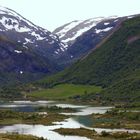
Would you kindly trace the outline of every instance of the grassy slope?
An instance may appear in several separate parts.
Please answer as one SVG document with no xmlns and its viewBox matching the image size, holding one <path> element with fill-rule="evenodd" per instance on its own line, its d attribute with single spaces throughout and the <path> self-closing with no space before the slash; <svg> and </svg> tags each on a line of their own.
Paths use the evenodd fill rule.
<svg viewBox="0 0 140 140">
<path fill-rule="evenodd" d="M 80 60 L 69 68 L 58 74 L 46 79 L 45 78 L 36 84 L 47 86 L 54 85 L 59 83 L 63 83 L 86 84 L 93 84 L 99 86 L 101 86 L 105 88 L 103 93 L 105 94 L 105 97 L 109 98 L 111 95 L 111 99 L 115 95 L 119 95 L 123 98 L 118 98 L 120 96 L 116 96 L 119 100 L 125 99 L 127 94 L 128 99 L 133 98 L 132 100 L 138 99 L 140 91 L 140 39 L 138 39 L 132 42 L 133 43 L 128 43 L 128 41 L 131 37 L 140 36 L 140 17 L 135 17 L 137 18 L 130 19 L 122 23 L 121 28 L 112 35 L 101 47 L 97 49 L 83 60 Z"/>
<path fill-rule="evenodd" d="M 70 97 L 74 97 L 75 95 L 75 97 L 83 95 L 89 93 L 97 93 L 101 91 L 101 88 L 99 87 L 87 85 L 80 85 L 66 84 L 62 84 L 60 85 L 54 86 L 53 88 L 45 89 L 31 93 L 30 95 L 33 97 L 45 98 L 50 99 L 65 99 Z"/>
</svg>

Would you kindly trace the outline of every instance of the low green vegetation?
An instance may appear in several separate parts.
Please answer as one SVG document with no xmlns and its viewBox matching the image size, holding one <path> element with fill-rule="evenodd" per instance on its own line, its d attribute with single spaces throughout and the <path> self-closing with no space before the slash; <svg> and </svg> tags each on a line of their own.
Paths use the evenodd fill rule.
<svg viewBox="0 0 140 140">
<path fill-rule="evenodd" d="M 94 130 L 90 130 L 82 128 L 76 129 L 71 129 L 63 128 L 59 128 L 61 129 L 56 129 L 55 131 L 63 135 L 77 135 L 85 137 L 96 140 L 139 140 L 140 138 L 140 134 L 135 133 L 119 132 L 114 132 L 113 133 L 109 132 L 111 133 L 103 131 L 102 130 L 101 134 L 96 133 Z"/>
<path fill-rule="evenodd" d="M 122 128 L 131 129 L 140 130 L 140 114 L 139 110 L 130 110 L 126 108 L 125 109 L 121 108 L 116 108 L 111 110 L 106 112 L 107 113 L 100 115 L 102 114 L 95 114 L 91 115 L 91 116 L 93 120 L 93 127 L 96 128 L 94 127 L 101 128 Z"/>
<path fill-rule="evenodd" d="M 93 93 L 91 94 L 99 93 L 101 91 L 101 87 L 86 85 L 82 85 L 66 84 L 60 84 L 62 85 L 57 85 L 51 88 L 43 89 L 33 92 L 27 94 L 28 96 L 37 98 L 48 99 L 53 99 L 51 100 L 58 99 L 68 99 L 72 98 L 77 99 L 81 97 L 83 95 Z"/>
<path fill-rule="evenodd" d="M 37 107 L 36 110 L 36 111 L 41 112 L 55 113 L 53 112 L 58 113 L 72 113 L 77 111 L 77 109 L 72 108 L 70 108 L 66 107 L 68 108 L 63 108 L 55 106 L 49 106 L 51 107 L 47 106 L 48 107 L 39 106 L 41 107 Z"/>
<path fill-rule="evenodd" d="M 44 113 L 36 112 L 37 113 L 29 112 L 30 113 L 24 112 L 16 112 L 9 110 L 0 110 L 0 125 L 4 125 L 19 124 L 23 123 L 24 124 L 36 124 L 51 125 L 53 122 L 62 121 L 67 118 L 69 117 L 67 116 L 53 112 L 51 113 L 46 113 L 48 114 Z"/>
<path fill-rule="evenodd" d="M 23 98 L 23 95 L 22 95 L 18 86 L 17 87 L 11 86 L 3 86 L 1 87 L 0 88 L 0 100 L 7 100 L 18 99 Z"/>
<path fill-rule="evenodd" d="M 96 135 L 97 135 L 96 131 L 92 130 L 90 130 L 83 128 L 75 129 L 65 128 L 61 128 L 59 129 L 55 129 L 55 131 L 63 135 L 72 135 L 81 136 L 85 137 L 92 138 Z"/>
<path fill-rule="evenodd" d="M 39 138 L 31 135 L 21 135 L 21 134 L 16 134 L 16 133 L 6 133 L 6 134 L 0 134 L 0 140 L 45 140 L 43 137 Z M 47 140 L 47 139 L 46 140 Z"/>
</svg>

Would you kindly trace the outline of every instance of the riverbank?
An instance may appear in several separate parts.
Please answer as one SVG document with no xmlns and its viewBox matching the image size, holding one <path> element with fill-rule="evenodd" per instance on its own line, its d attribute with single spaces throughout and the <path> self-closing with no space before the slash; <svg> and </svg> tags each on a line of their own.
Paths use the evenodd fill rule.
<svg viewBox="0 0 140 140">
<path fill-rule="evenodd" d="M 46 140 L 48 139 L 44 139 L 42 136 L 41 138 L 30 135 L 24 135 L 13 133 L 9 134 L 11 133 L 7 133 L 5 134 L 0 134 L 0 140 Z"/>
<path fill-rule="evenodd" d="M 108 132 L 102 131 L 100 134 L 95 131 L 96 130 L 90 130 L 83 128 L 75 129 L 71 129 L 61 128 L 59 129 L 55 129 L 55 131 L 61 134 L 66 135 L 74 135 L 85 136 L 90 139 L 99 140 L 139 140 L 140 138 L 140 134 L 136 133 L 120 132 Z"/>
<path fill-rule="evenodd" d="M 94 122 L 93 127 L 96 128 L 94 127 L 101 128 L 124 128 L 129 129 L 140 130 L 140 111 L 136 110 L 130 110 L 126 108 L 125 111 L 123 108 L 117 109 L 119 108 L 113 108 L 112 110 L 108 111 L 104 114 L 93 114 L 90 116 Z"/>
<path fill-rule="evenodd" d="M 49 113 L 43 112 L 17 112 L 10 110 L 0 110 L 0 125 L 4 125 L 21 124 L 38 124 L 49 125 L 53 125 L 53 122 L 57 122 L 62 121 L 70 116 L 66 116 L 58 113 L 53 112 Z"/>
</svg>

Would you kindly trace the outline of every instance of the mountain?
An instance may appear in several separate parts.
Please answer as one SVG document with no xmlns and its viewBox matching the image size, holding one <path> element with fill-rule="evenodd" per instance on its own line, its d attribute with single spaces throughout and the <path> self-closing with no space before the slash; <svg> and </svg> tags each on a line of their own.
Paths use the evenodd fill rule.
<svg viewBox="0 0 140 140">
<path fill-rule="evenodd" d="M 100 44 L 95 47 L 98 47 L 83 58 L 79 60 L 70 67 L 59 73 L 53 76 L 48 79 L 44 79 L 37 84 L 39 84 L 48 86 L 53 85 L 64 83 L 87 84 L 101 86 L 103 89 L 102 93 L 100 94 L 101 98 L 105 98 L 109 100 L 118 101 L 118 100 L 131 101 L 131 102 L 135 100 L 139 101 L 140 89 L 140 15 L 133 17 L 124 20 L 113 33 Z"/>
<path fill-rule="evenodd" d="M 56 50 L 62 48 L 64 46 L 60 41 L 58 37 L 47 30 L 35 25 L 14 11 L 10 9 L 2 7 L 0 7 L 0 59 L 0 73 L 1 77 L 0 79 L 3 83 L 3 81 L 8 81 L 9 78 L 6 78 L 6 75 L 10 74 L 11 72 L 12 76 L 10 77 L 14 77 L 19 80 L 21 76 L 25 79 L 28 79 L 29 75 L 36 75 L 37 73 L 40 75 L 53 73 L 59 70 L 59 66 L 58 66 L 56 61 L 57 61 L 58 54 L 55 53 Z M 59 54 L 60 56 L 62 51 L 60 51 Z"/>
<path fill-rule="evenodd" d="M 66 44 L 64 52 L 62 53 L 60 58 L 62 59 L 61 60 L 59 64 L 66 66 L 68 66 L 72 63 L 76 61 L 86 55 L 92 50 L 95 49 L 96 45 L 103 41 L 103 39 L 104 39 L 112 33 L 119 26 L 121 22 L 127 18 L 128 17 L 115 17 L 116 16 L 112 17 L 104 18 L 102 17 L 96 18 L 83 21 L 75 21 L 65 25 L 55 30 L 53 33 L 55 33 L 59 36 L 61 41 Z M 59 54 L 59 50 L 57 50 L 58 55 Z M 67 40 L 69 42 L 64 42 Z M 72 35 L 71 37 L 68 35 Z M 63 59 L 61 58 L 65 58 L 66 59 Z M 66 40 L 63 39 L 65 38 Z M 70 40 L 73 39 L 75 40 Z M 62 36 L 63 34 L 63 38 Z"/>
<path fill-rule="evenodd" d="M 111 19 L 115 19 L 117 22 L 117 16 L 112 16 L 110 17 L 106 17 L 108 18 L 103 17 L 91 18 L 92 19 L 82 20 L 76 20 L 66 24 L 57 28 L 53 31 L 53 33 L 59 36 L 60 40 L 64 43 L 68 44 L 69 45 L 73 43 L 77 37 L 81 36 L 84 33 L 93 27 L 94 27 L 99 23 L 103 21 Z M 108 25 L 108 23 L 104 24 L 107 25 Z"/>
</svg>

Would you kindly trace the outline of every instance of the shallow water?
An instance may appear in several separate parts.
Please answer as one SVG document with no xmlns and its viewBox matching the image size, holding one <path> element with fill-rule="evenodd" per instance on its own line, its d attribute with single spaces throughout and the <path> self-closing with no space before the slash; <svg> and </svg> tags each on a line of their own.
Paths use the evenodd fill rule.
<svg viewBox="0 0 140 140">
<path fill-rule="evenodd" d="M 13 132 L 17 132 L 21 134 L 31 134 L 37 136 L 46 138 L 50 140 L 90 140 L 85 137 L 75 136 L 64 136 L 57 133 L 53 131 L 54 129 L 63 128 L 78 128 L 83 127 L 89 129 L 94 129 L 99 133 L 102 131 L 112 132 L 113 131 L 127 131 L 133 133 L 131 132 L 136 132 L 140 133 L 140 131 L 131 130 L 123 129 L 108 129 L 96 128 L 92 128 L 93 120 L 87 115 L 89 115 L 93 113 L 98 113 L 102 114 L 111 109 L 113 107 L 95 107 L 79 105 L 67 104 L 60 104 L 56 102 L 52 101 L 33 101 L 35 102 L 29 101 L 12 101 L 14 102 L 2 103 L 0 104 L 0 108 L 8 108 L 17 111 L 29 112 L 33 112 L 36 111 L 35 108 L 41 106 L 56 106 L 64 108 L 74 108 L 78 110 L 77 112 L 73 113 L 61 113 L 67 115 L 72 115 L 74 116 L 61 122 L 54 122 L 54 125 L 50 126 L 40 125 L 35 125 L 17 124 L 9 126 L 2 126 L 0 129 L 0 133 Z"/>
<path fill-rule="evenodd" d="M 72 119 L 67 119 L 67 120 L 62 122 L 58 122 L 54 123 L 56 125 L 50 126 L 38 125 L 34 125 L 18 124 L 9 126 L 5 126 L 0 128 L 0 133 L 13 132 L 18 132 L 20 134 L 31 134 L 35 136 L 47 138 L 49 140 L 89 140 L 89 139 L 85 137 L 75 136 L 64 136 L 57 133 L 53 131 L 54 129 L 63 128 L 79 128 L 84 126 L 80 124 Z"/>
<path fill-rule="evenodd" d="M 88 106 L 90 107 L 85 107 L 78 110 L 80 111 L 73 113 L 60 113 L 66 115 L 70 115 L 81 116 L 90 115 L 94 113 L 95 114 L 104 114 L 106 111 L 111 109 L 113 107 L 92 107 Z"/>
<path fill-rule="evenodd" d="M 68 104 L 56 104 L 57 107 L 66 108 L 85 108 L 89 106 L 78 105 Z"/>
<path fill-rule="evenodd" d="M 63 128 L 78 128 L 83 127 L 88 129 L 93 130 L 93 129 L 99 133 L 103 132 L 101 131 L 112 132 L 118 132 L 123 131 L 131 133 L 135 132 L 140 133 L 140 131 L 124 129 L 110 129 L 94 128 L 86 127 L 83 125 L 77 122 L 71 118 L 69 118 L 64 121 L 60 122 L 55 122 L 53 126 L 36 125 L 17 124 L 16 125 L 6 126 L 0 128 L 0 133 L 13 132 L 18 132 L 20 134 L 31 134 L 35 136 L 47 138 L 49 140 L 89 140 L 89 139 L 85 137 L 75 136 L 64 136 L 57 133 L 53 131 L 54 129 Z"/>
<path fill-rule="evenodd" d="M 0 104 L 0 108 L 5 108 L 13 110 L 19 112 L 35 112 L 36 111 L 36 107 L 38 107 L 43 106 L 43 107 L 55 105 L 54 104 L 53 105 L 54 101 L 33 101 L 35 102 L 31 101 L 9 101 L 11 102 L 6 103 L 8 102 L 4 103 L 2 103 Z"/>
</svg>

